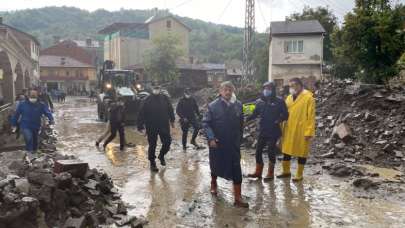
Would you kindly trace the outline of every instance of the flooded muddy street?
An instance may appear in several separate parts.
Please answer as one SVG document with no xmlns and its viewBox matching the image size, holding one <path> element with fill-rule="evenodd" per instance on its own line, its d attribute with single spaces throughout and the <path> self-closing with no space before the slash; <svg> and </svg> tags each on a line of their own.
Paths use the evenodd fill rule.
<svg viewBox="0 0 405 228">
<path fill-rule="evenodd" d="M 243 179 L 242 193 L 250 204 L 250 210 L 233 208 L 232 182 L 219 180 L 219 198 L 212 197 L 209 191 L 210 181 L 210 174 L 208 160 L 208 150 L 182 150 L 179 129 L 174 130 L 171 150 L 167 156 L 167 167 L 162 169 L 156 174 L 151 174 L 147 157 L 147 145 L 145 136 L 139 134 L 134 127 L 126 128 L 127 142 L 135 145 L 120 152 L 117 139 L 104 151 L 95 147 L 95 141 L 105 128 L 105 124 L 97 120 L 96 104 L 85 98 L 69 98 L 65 104 L 56 104 L 56 129 L 58 133 L 58 150 L 62 153 L 76 156 L 89 164 L 91 168 L 101 169 L 108 173 L 122 193 L 124 201 L 130 205 L 130 214 L 145 216 L 149 222 L 148 227 L 402 227 L 405 222 L 405 200 L 400 195 L 395 196 L 382 192 L 358 192 L 350 182 L 334 178 L 323 172 L 321 165 L 309 164 L 305 172 L 304 182 L 296 184 L 288 180 L 275 180 L 271 182 Z M 242 169 L 244 174 L 251 172 L 255 163 L 253 155 L 242 149 Z M 374 197 L 358 197 L 359 194 Z M 295 161 L 291 170 L 295 170 Z M 201 138 L 199 143 L 204 143 Z"/>
</svg>

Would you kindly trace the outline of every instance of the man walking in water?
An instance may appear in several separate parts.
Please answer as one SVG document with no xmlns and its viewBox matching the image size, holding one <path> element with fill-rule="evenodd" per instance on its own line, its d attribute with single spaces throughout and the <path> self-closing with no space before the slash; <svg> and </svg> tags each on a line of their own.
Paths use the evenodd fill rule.
<svg viewBox="0 0 405 228">
<path fill-rule="evenodd" d="M 184 96 L 180 99 L 176 109 L 176 113 L 180 118 L 180 123 L 182 131 L 182 140 L 183 150 L 187 150 L 187 139 L 189 128 L 192 126 L 194 130 L 192 136 L 190 143 L 198 149 L 204 148 L 197 144 L 196 139 L 198 135 L 200 128 L 199 117 L 200 115 L 199 108 L 195 99 L 191 96 L 191 92 L 189 89 L 185 89 Z"/>
<path fill-rule="evenodd" d="M 216 196 L 217 192 L 217 177 L 221 177 L 233 181 L 234 193 L 234 205 L 237 207 L 249 208 L 248 203 L 244 202 L 241 195 L 242 174 L 240 162 L 241 157 L 240 152 L 241 139 L 243 131 L 243 117 L 242 104 L 233 96 L 235 89 L 234 85 L 230 82 L 223 82 L 220 87 L 220 97 L 219 97 L 208 105 L 208 110 L 203 120 L 203 125 L 208 139 L 209 151 L 209 158 L 211 173 L 211 193 Z"/>
<path fill-rule="evenodd" d="M 162 143 L 162 146 L 158 158 L 162 166 L 166 166 L 165 156 L 170 149 L 171 142 L 170 127 L 174 128 L 175 117 L 173 108 L 168 96 L 164 95 L 161 91 L 160 86 L 155 86 L 150 96 L 146 98 L 141 108 L 138 118 L 138 129 L 141 133 L 146 127 L 146 132 L 149 146 L 148 153 L 148 158 L 150 162 L 150 168 L 152 172 L 159 172 L 155 161 L 156 157 L 155 153 L 156 149 L 158 136 L 159 136 Z"/>
</svg>

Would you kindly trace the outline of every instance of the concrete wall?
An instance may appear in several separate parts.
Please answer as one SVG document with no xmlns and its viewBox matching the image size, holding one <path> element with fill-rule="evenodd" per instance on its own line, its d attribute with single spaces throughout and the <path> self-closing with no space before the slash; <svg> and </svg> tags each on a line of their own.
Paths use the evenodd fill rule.
<svg viewBox="0 0 405 228">
<path fill-rule="evenodd" d="M 117 33 L 109 35 L 112 37 L 107 37 L 104 42 L 104 59 L 113 61 L 115 64 L 115 68 L 119 69 L 123 69 L 133 65 L 142 64 L 144 59 L 144 54 L 152 45 L 152 40 L 163 35 L 172 34 L 179 38 L 181 47 L 184 51 L 184 56 L 179 62 L 188 62 L 189 58 L 189 30 L 182 24 L 171 18 L 166 19 L 158 20 L 149 24 L 149 39 L 145 39 L 130 37 L 125 37 Z M 167 25 L 168 20 L 171 25 L 169 29 Z"/>
<path fill-rule="evenodd" d="M 117 35 L 109 40 L 104 40 L 104 59 L 114 61 L 116 69 L 123 69 L 130 66 L 143 63 L 143 57 L 145 52 L 151 45 L 149 40 L 136 38 L 126 37 Z"/>
<path fill-rule="evenodd" d="M 134 65 L 143 63 L 145 53 L 151 46 L 151 41 L 143 39 L 133 38 L 127 37 L 123 37 L 121 38 L 120 61 L 119 68 L 122 69 L 126 68 L 126 67 Z"/>
<path fill-rule="evenodd" d="M 279 85 L 288 85 L 288 81 L 293 78 L 297 77 L 303 79 L 307 87 L 313 87 L 315 82 L 321 78 L 321 75 L 320 66 L 316 65 L 300 65 L 294 64 L 296 65 L 273 65 L 273 71 L 272 76 L 270 80 L 276 82 L 278 86 Z"/>
<path fill-rule="evenodd" d="M 292 78 L 297 77 L 305 79 L 309 82 L 315 81 L 321 79 L 321 65 L 323 61 L 323 36 L 319 35 L 310 35 L 308 36 L 277 36 L 272 38 L 269 48 L 269 80 L 275 81 L 279 84 L 288 84 L 288 80 Z M 285 42 L 292 40 L 303 40 L 303 53 L 286 53 L 285 48 Z"/>
<path fill-rule="evenodd" d="M 107 38 L 104 43 L 104 60 L 109 60 L 113 61 L 116 65 L 117 68 L 119 68 L 121 59 L 120 58 L 120 45 L 121 47 L 120 40 L 120 36 L 115 36 L 109 40 Z"/>
<path fill-rule="evenodd" d="M 168 34 L 172 34 L 178 37 L 180 40 L 181 47 L 184 51 L 184 58 L 188 60 L 189 54 L 189 30 L 182 24 L 178 22 L 178 21 L 171 18 L 166 18 L 168 19 L 164 19 L 153 22 L 149 25 L 149 32 L 150 40 L 152 40 L 160 36 Z M 170 28 L 167 27 L 167 24 L 169 20 L 171 24 Z"/>
</svg>

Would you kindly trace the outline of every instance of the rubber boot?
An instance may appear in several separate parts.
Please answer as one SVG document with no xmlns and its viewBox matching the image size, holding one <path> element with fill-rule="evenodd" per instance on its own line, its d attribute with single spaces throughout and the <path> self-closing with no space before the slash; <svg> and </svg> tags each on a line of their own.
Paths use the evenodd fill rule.
<svg viewBox="0 0 405 228">
<path fill-rule="evenodd" d="M 154 161 L 150 161 L 150 170 L 153 172 L 158 172 L 159 170 L 156 165 L 156 162 Z"/>
<path fill-rule="evenodd" d="M 258 164 L 257 162 L 255 172 L 247 175 L 249 176 L 247 177 L 254 178 L 262 178 L 262 174 L 264 165 L 262 164 Z"/>
<path fill-rule="evenodd" d="M 210 191 L 212 195 L 217 196 L 217 186 L 218 188 L 217 181 L 217 177 L 215 176 L 211 176 L 211 187 Z"/>
<path fill-rule="evenodd" d="M 303 180 L 303 176 L 304 166 L 303 164 L 298 164 L 296 175 L 292 180 L 294 182 L 298 182 Z"/>
<path fill-rule="evenodd" d="M 282 161 L 282 172 L 281 174 L 276 177 L 278 178 L 290 178 L 291 176 L 290 165 L 290 161 Z"/>
<path fill-rule="evenodd" d="M 248 208 L 249 208 L 249 204 L 248 203 L 243 201 L 241 193 L 241 184 L 235 184 L 233 185 L 234 189 L 234 196 L 235 200 L 234 205 L 235 207 Z"/>
<path fill-rule="evenodd" d="M 264 181 L 270 181 L 274 179 L 274 170 L 275 164 L 270 162 L 269 165 L 267 174 L 265 178 L 264 177 Z"/>
</svg>

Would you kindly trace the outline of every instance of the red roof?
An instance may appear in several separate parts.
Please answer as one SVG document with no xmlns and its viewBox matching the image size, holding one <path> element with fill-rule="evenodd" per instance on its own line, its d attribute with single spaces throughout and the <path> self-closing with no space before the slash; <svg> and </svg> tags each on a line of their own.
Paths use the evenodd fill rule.
<svg viewBox="0 0 405 228">
<path fill-rule="evenodd" d="M 91 54 L 87 52 L 84 48 L 79 47 L 75 42 L 68 40 L 67 40 L 45 49 L 41 51 L 41 55 L 63 56 L 64 56 L 72 58 L 83 63 L 85 63 L 94 66 L 95 63 L 93 58 Z"/>
</svg>

